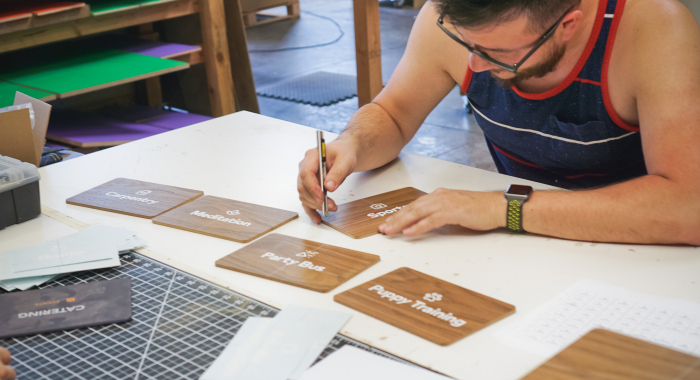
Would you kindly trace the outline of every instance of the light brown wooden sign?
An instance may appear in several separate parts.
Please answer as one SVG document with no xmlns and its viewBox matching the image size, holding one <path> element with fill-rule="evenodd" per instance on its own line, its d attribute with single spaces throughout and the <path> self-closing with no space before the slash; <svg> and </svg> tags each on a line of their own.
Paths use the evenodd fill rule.
<svg viewBox="0 0 700 380">
<path fill-rule="evenodd" d="M 681 380 L 700 379 L 700 358 L 689 355 L 633 338 L 602 329 L 594 329 L 526 376 L 522 380 L 550 380 L 603 379 L 620 380 L 624 379 L 647 380 Z"/>
<path fill-rule="evenodd" d="M 217 261 L 216 266 L 288 284 L 323 293 L 328 292 L 381 260 L 379 256 L 316 242 L 278 234 L 271 234 Z"/>
<path fill-rule="evenodd" d="M 104 184 L 67 199 L 65 203 L 149 219 L 202 196 L 202 191 L 188 189 L 123 178 L 117 178 Z"/>
<path fill-rule="evenodd" d="M 298 217 L 299 213 L 234 200 L 210 196 L 205 196 L 159 216 L 153 219 L 153 223 L 183 230 L 238 242 L 248 242 Z"/>
<path fill-rule="evenodd" d="M 403 267 L 335 296 L 335 301 L 442 346 L 447 346 L 515 312 L 514 306 L 417 271 L 409 268 Z"/>
<path fill-rule="evenodd" d="M 330 214 L 328 217 L 324 218 L 323 223 L 353 238 L 358 239 L 373 235 L 378 233 L 378 227 L 383 224 L 386 218 L 426 193 L 412 187 L 408 187 L 339 205 L 338 206 L 338 211 Z"/>
</svg>

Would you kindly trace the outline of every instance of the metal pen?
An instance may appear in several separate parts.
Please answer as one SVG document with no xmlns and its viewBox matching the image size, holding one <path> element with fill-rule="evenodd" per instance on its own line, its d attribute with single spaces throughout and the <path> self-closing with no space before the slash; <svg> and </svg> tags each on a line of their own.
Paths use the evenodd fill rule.
<svg viewBox="0 0 700 380">
<path fill-rule="evenodd" d="M 327 191 L 324 184 L 326 176 L 326 150 L 325 141 L 323 138 L 323 131 L 318 130 L 317 133 L 317 146 L 319 157 L 319 175 L 320 185 L 323 192 L 322 212 L 324 217 L 328 217 L 328 202 Z"/>
</svg>

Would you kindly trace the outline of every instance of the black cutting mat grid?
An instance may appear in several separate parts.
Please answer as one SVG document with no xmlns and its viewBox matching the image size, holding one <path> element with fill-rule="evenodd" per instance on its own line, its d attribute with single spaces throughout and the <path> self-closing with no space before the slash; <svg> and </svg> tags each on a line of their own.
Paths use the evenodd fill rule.
<svg viewBox="0 0 700 380">
<path fill-rule="evenodd" d="M 275 316 L 279 310 L 271 307 L 135 253 L 121 256 L 121 267 L 75 273 L 47 283 L 43 288 L 130 277 L 132 284 L 132 301 L 133 319 L 129 322 L 0 340 L 0 345 L 9 349 L 13 357 L 12 364 L 21 379 L 136 379 L 198 379 L 224 349 L 247 318 L 253 316 Z M 408 362 L 341 335 L 337 335 L 316 360 L 321 360 L 344 345 L 349 344 L 379 355 L 412 365 Z"/>
</svg>

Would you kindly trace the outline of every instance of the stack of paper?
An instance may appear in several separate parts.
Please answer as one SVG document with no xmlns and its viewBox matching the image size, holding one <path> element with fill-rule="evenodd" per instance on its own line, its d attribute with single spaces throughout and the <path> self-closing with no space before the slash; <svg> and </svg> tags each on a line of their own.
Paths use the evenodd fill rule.
<svg viewBox="0 0 700 380">
<path fill-rule="evenodd" d="M 95 226 L 71 235 L 38 245 L 3 251 L 0 255 L 0 287 L 8 291 L 16 289 L 24 290 L 36 285 L 40 285 L 62 274 L 80 271 L 120 266 L 119 253 L 146 246 L 145 241 L 126 229 L 103 226 Z"/>
<path fill-rule="evenodd" d="M 339 312 L 307 308 L 294 305 L 285 307 L 275 318 L 248 318 L 234 338 L 208 370 L 201 376 L 199 380 L 298 380 L 315 360 L 351 316 L 351 314 Z"/>
</svg>

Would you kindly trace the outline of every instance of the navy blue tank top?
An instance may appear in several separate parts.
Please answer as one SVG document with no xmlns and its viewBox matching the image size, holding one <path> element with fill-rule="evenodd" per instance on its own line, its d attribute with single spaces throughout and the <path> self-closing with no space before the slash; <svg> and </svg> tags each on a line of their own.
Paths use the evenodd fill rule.
<svg viewBox="0 0 700 380">
<path fill-rule="evenodd" d="M 629 125 L 621 119 L 613 108 L 609 97 L 607 72 L 609 59 L 624 6 L 625 0 L 600 0 L 594 27 L 586 47 L 576 66 L 563 82 L 550 91 L 538 94 L 523 93 L 516 88 L 504 89 L 486 72 L 475 73 L 469 67 L 462 88 L 472 105 L 475 117 L 485 136 L 489 149 L 499 171 L 505 174 L 565 188 L 576 189 L 605 186 L 647 174 L 638 127 Z"/>
</svg>

